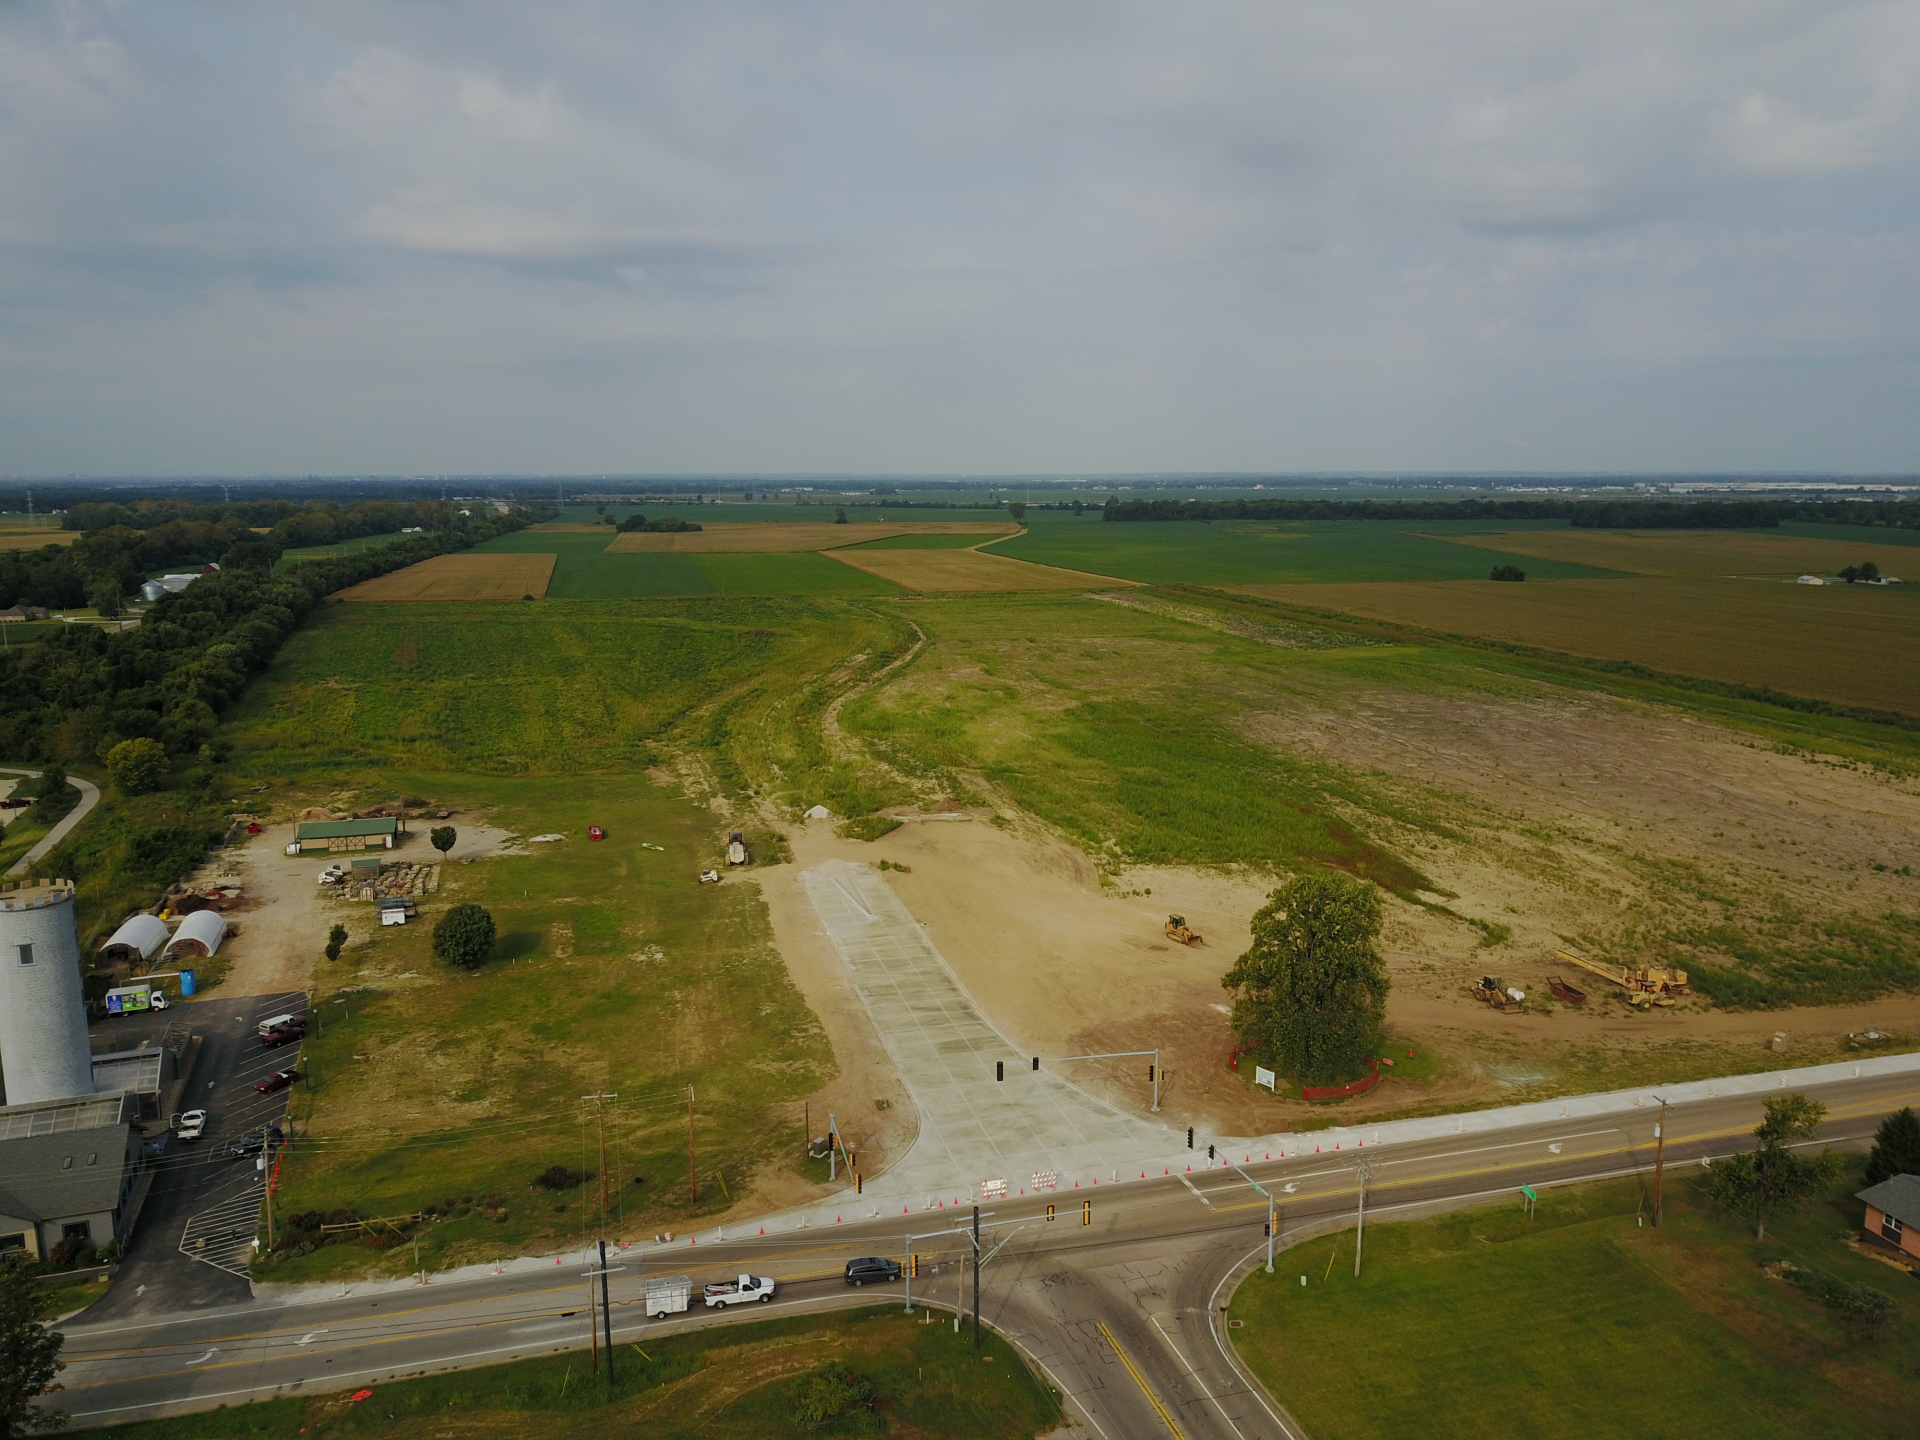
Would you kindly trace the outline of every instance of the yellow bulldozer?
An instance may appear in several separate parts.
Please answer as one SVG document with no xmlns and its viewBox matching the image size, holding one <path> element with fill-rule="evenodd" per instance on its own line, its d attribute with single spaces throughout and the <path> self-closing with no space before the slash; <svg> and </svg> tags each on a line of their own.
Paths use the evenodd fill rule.
<svg viewBox="0 0 1920 1440">
<path fill-rule="evenodd" d="M 1202 936 L 1188 927 L 1184 918 L 1179 915 L 1170 915 L 1163 931 L 1167 937 L 1185 946 L 1196 946 L 1205 944 Z"/>
<path fill-rule="evenodd" d="M 1643 1010 L 1652 1007 L 1671 1008 L 1675 1003 L 1673 996 L 1690 994 L 1687 972 L 1673 968 L 1645 966 L 1623 967 L 1582 958 L 1563 950 L 1556 950 L 1556 955 L 1561 959 L 1622 987 L 1629 1003 Z"/>
</svg>

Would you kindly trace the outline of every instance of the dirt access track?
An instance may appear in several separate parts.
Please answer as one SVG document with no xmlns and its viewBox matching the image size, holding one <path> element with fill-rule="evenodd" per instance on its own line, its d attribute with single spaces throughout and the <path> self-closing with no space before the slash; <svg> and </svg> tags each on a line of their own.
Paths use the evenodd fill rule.
<svg viewBox="0 0 1920 1440">
<path fill-rule="evenodd" d="M 1730 871 L 1752 872 L 1748 859 L 1712 833 L 1731 831 L 1766 849 L 1768 872 L 1749 878 L 1768 894 L 1875 907 L 1896 902 L 1902 882 L 1864 865 L 1920 863 L 1920 790 L 1910 783 L 1745 745 L 1737 735 L 1666 712 L 1592 696 L 1470 705 L 1433 697 L 1381 696 L 1352 716 L 1301 712 L 1268 719 L 1275 736 L 1307 750 L 1323 747 L 1452 788 L 1462 815 L 1482 817 L 1458 842 L 1429 842 L 1416 861 L 1456 895 L 1449 914 L 1389 898 L 1383 946 L 1393 981 L 1388 1031 L 1440 1060 L 1440 1073 L 1420 1087 L 1395 1083 L 1326 1112 L 1257 1089 L 1226 1067 L 1231 1038 L 1220 977 L 1249 943 L 1249 923 L 1275 879 L 1248 873 L 1138 868 L 1106 887 L 1089 856 L 1021 819 L 1002 829 L 986 813 L 913 821 L 873 843 L 838 838 L 831 820 L 788 827 L 796 865 L 760 872 L 782 952 L 859 1090 L 889 1094 L 890 1064 L 800 888 L 799 874 L 829 858 L 906 866 L 883 873 L 984 1014 L 1021 1049 L 1041 1057 L 1161 1048 L 1164 1108 L 1228 1134 L 1262 1134 L 1324 1119 L 1345 1123 L 1404 1111 L 1475 1105 L 1838 1058 L 1844 1034 L 1875 1024 L 1907 1034 L 1920 1030 L 1920 997 L 1900 994 L 1862 1005 L 1736 1013 L 1713 1011 L 1697 996 L 1677 1011 L 1638 1015 L 1608 995 L 1609 986 L 1552 958 L 1565 935 L 1625 928 L 1696 900 L 1664 889 L 1659 862 L 1716 855 Z M 1544 1000 L 1548 973 L 1571 977 L 1591 995 L 1587 1005 L 1499 1015 L 1469 998 L 1470 981 L 1490 972 Z M 1060 1072 L 1096 1095 L 1144 1117 L 1149 1100 L 1144 1061 L 1080 1062 Z M 1207 943 L 1188 950 L 1162 934 L 1168 912 L 1182 913 Z M 1513 935 L 1491 949 L 1461 915 L 1497 917 Z M 1767 1047 L 1778 1031 L 1790 1036 L 1785 1058 Z"/>
</svg>

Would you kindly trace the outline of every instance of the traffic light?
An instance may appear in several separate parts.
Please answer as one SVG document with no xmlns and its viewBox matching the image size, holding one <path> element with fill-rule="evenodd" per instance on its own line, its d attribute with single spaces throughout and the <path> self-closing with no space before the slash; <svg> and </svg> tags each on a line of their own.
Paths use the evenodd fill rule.
<svg viewBox="0 0 1920 1440">
<path fill-rule="evenodd" d="M 910 1253 L 908 1268 L 909 1278 L 919 1278 L 920 1268 L 920 1258 L 917 1253 Z"/>
<path fill-rule="evenodd" d="M 1033 1072 L 1038 1072 L 1040 1068 L 1040 1058 L 1036 1056 L 1031 1058 L 1031 1068 Z"/>
<path fill-rule="evenodd" d="M 1055 1218 L 1055 1204 L 1049 1203 L 1046 1208 L 1046 1220 L 1051 1223 Z"/>
<path fill-rule="evenodd" d="M 1083 1225 L 1091 1225 L 1091 1201 L 1083 1201 Z"/>
<path fill-rule="evenodd" d="M 1153 1083 L 1155 1076 L 1155 1065 L 1150 1063 L 1148 1070 L 1148 1077 L 1149 1083 Z"/>
<path fill-rule="evenodd" d="M 1215 1146 L 1211 1143 L 1208 1148 L 1208 1157 L 1210 1161 L 1215 1158 Z"/>
<path fill-rule="evenodd" d="M 1263 1223 L 1263 1238 L 1271 1238 L 1272 1234 L 1272 1225 L 1270 1221 Z"/>
<path fill-rule="evenodd" d="M 1191 1149 L 1194 1148 L 1194 1131 L 1193 1127 L 1189 1127 L 1187 1131 L 1187 1148 Z"/>
<path fill-rule="evenodd" d="M 862 1194 L 863 1189 L 863 1178 L 857 1171 L 855 1175 L 856 1183 L 856 1195 Z"/>
<path fill-rule="evenodd" d="M 1004 1081 L 1004 1061 L 996 1061 L 996 1081 Z"/>
</svg>

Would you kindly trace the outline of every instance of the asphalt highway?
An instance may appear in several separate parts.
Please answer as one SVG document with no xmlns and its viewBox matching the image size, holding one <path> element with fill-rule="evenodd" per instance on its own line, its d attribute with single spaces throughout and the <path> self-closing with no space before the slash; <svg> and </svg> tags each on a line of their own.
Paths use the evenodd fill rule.
<svg viewBox="0 0 1920 1440">
<path fill-rule="evenodd" d="M 1269 1191 L 1279 1216 L 1279 1248 L 1355 1222 L 1359 1159 L 1368 1163 L 1367 1222 L 1414 1217 L 1546 1186 L 1624 1175 L 1653 1179 L 1655 1107 L 1626 1116 L 1565 1120 L 1482 1134 L 1265 1161 L 1208 1164 L 1203 1150 L 1189 1172 L 995 1202 L 982 1209 L 982 1251 L 995 1251 L 983 1270 L 982 1319 L 1020 1348 L 1065 1398 L 1069 1415 L 1093 1436 L 1290 1440 L 1303 1433 L 1239 1364 L 1227 1340 L 1225 1308 L 1237 1278 L 1264 1261 Z M 294 1304 L 258 1301 L 186 1312 L 91 1319 L 68 1327 L 61 1406 L 82 1426 L 284 1395 L 365 1386 L 404 1376 L 588 1347 L 590 1316 L 584 1251 L 551 1267 Z M 905 1256 L 910 1232 L 922 1266 L 911 1300 L 927 1323 L 949 1324 L 969 1307 L 970 1238 L 953 1232 L 971 1212 L 952 1208 L 788 1233 L 620 1252 L 612 1287 L 615 1344 L 690 1328 L 882 1301 L 905 1305 L 905 1283 L 853 1290 L 841 1278 L 846 1260 L 865 1254 Z M 1748 1094 L 1673 1107 L 1664 1155 L 1669 1169 L 1749 1146 L 1762 1099 Z M 1844 1148 L 1864 1144 L 1885 1112 L 1920 1101 L 1920 1077 L 1907 1073 L 1799 1087 L 1831 1111 L 1822 1139 Z M 780 1282 L 771 1303 L 650 1320 L 642 1311 L 641 1273 L 689 1273 L 696 1285 L 748 1271 Z"/>
</svg>

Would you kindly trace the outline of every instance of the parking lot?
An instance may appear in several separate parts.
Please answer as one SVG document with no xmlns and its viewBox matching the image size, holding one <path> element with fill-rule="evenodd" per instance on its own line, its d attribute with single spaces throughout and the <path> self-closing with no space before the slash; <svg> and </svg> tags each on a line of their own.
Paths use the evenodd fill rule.
<svg viewBox="0 0 1920 1440">
<path fill-rule="evenodd" d="M 115 1048 L 132 1048 L 145 1039 L 156 1045 L 169 1024 L 185 1021 L 202 1045 L 177 1110 L 206 1109 L 209 1119 L 202 1139 L 184 1144 L 170 1137 L 164 1154 L 150 1160 L 156 1174 L 123 1263 L 109 1294 L 88 1312 L 91 1320 L 151 1311 L 220 1306 L 247 1301 L 250 1291 L 245 1273 L 265 1178 L 257 1157 L 230 1154 L 233 1142 L 265 1126 L 284 1124 L 293 1089 L 257 1094 L 254 1083 L 279 1070 L 299 1067 L 298 1043 L 269 1049 L 259 1042 L 258 1024 L 281 1013 L 306 1013 L 307 999 L 302 991 L 252 996 L 217 996 L 177 1004 L 163 1015 L 109 1019 L 94 1027 L 96 1037 L 111 1038 Z"/>
</svg>

